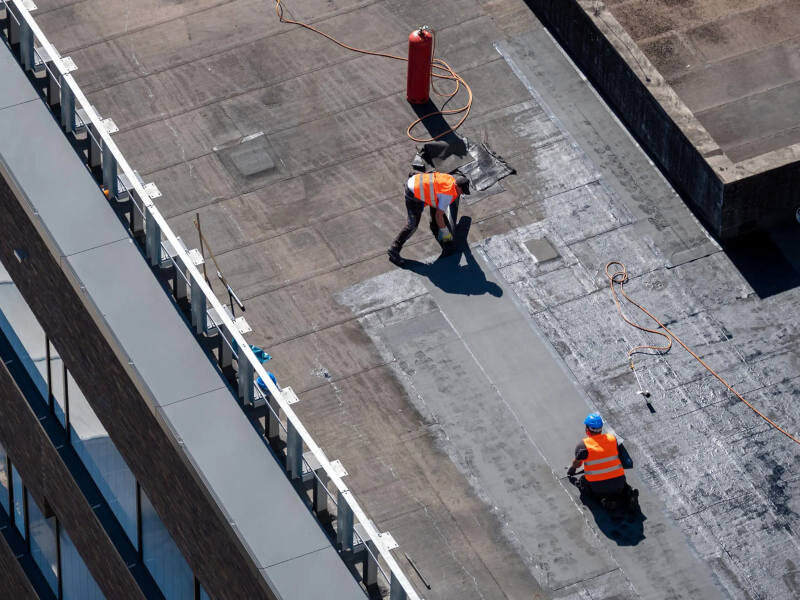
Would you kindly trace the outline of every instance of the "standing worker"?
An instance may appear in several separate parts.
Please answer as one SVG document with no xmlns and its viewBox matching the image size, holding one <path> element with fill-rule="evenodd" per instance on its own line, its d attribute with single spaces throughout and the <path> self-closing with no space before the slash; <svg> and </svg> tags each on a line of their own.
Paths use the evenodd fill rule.
<svg viewBox="0 0 800 600">
<path fill-rule="evenodd" d="M 437 237 L 438 241 L 444 245 L 452 243 L 454 237 L 444 221 L 444 211 L 452 205 L 451 214 L 455 222 L 458 208 L 458 201 L 462 193 L 469 194 L 469 182 L 466 177 L 437 172 L 411 174 L 405 186 L 405 201 L 408 217 L 407 223 L 388 250 L 389 260 L 394 264 L 401 267 L 405 261 L 400 255 L 401 248 L 418 227 L 425 206 L 430 206 L 431 223 L 438 232 Z"/>
<path fill-rule="evenodd" d="M 616 436 L 611 433 L 603 433 L 603 418 L 597 413 L 590 413 L 584 421 L 586 437 L 575 448 L 575 458 L 567 473 L 570 478 L 574 476 L 578 467 L 584 465 L 584 474 L 580 481 L 579 486 L 600 499 L 605 504 L 606 499 L 625 498 L 632 510 L 638 509 L 638 490 L 633 490 L 628 486 L 620 456 L 620 450 Z"/>
</svg>

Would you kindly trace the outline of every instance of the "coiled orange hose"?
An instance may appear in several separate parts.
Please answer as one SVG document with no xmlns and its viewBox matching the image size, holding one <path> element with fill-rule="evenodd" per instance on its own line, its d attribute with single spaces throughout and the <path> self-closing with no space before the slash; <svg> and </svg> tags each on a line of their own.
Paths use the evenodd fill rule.
<svg viewBox="0 0 800 600">
<path fill-rule="evenodd" d="M 419 143 L 431 142 L 452 133 L 463 125 L 470 113 L 473 101 L 473 94 L 472 90 L 465 80 L 443 59 L 433 58 L 432 68 L 440 71 L 432 73 L 433 78 L 455 81 L 455 87 L 453 91 L 448 93 L 441 93 L 433 86 L 434 92 L 438 95 L 450 99 L 456 96 L 463 85 L 468 95 L 466 104 L 460 108 L 436 111 L 424 115 L 412 122 L 407 129 L 407 134 L 410 139 Z M 275 10 L 280 22 L 300 26 L 322 36 L 341 47 L 351 51 L 367 55 L 408 62 L 407 57 L 399 56 L 386 53 L 356 48 L 340 41 L 326 33 L 309 24 L 285 17 L 282 0 L 275 0 Z M 436 116 L 453 115 L 463 113 L 457 124 L 442 133 L 430 138 L 420 138 L 413 135 L 412 130 L 426 119 Z"/>
<path fill-rule="evenodd" d="M 623 288 L 629 278 L 626 266 L 621 261 L 612 261 L 606 264 L 605 273 L 609 280 L 611 293 L 620 317 L 629 325 L 639 330 L 664 337 L 667 341 L 665 346 L 640 345 L 630 349 L 628 353 L 632 370 L 634 368 L 631 356 L 636 352 L 649 349 L 663 353 L 669 351 L 672 346 L 673 340 L 681 346 L 732 393 L 757 415 L 771 426 L 794 442 L 800 445 L 800 439 L 790 433 L 761 412 L 741 395 L 732 386 L 646 308 L 629 297 Z M 621 303 L 618 294 L 622 296 L 628 302 L 643 312 L 658 325 L 661 331 L 643 326 L 632 321 L 623 314 Z"/>
</svg>

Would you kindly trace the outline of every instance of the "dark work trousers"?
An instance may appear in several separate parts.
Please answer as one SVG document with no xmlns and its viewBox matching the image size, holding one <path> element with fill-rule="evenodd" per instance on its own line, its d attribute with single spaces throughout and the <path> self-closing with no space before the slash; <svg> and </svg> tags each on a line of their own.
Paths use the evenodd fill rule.
<svg viewBox="0 0 800 600">
<path fill-rule="evenodd" d="M 580 483 L 582 487 L 592 494 L 598 497 L 611 496 L 615 496 L 620 494 L 626 489 L 627 485 L 626 479 L 623 475 L 611 479 L 593 482 L 589 482 L 583 475 L 581 478 Z"/>
<path fill-rule="evenodd" d="M 425 207 L 423 202 L 415 198 L 414 194 L 405 186 L 405 203 L 407 211 L 408 220 L 405 226 L 398 235 L 392 244 L 390 250 L 399 252 L 408 239 L 409 239 L 418 227 Z M 431 229 L 435 236 L 438 232 L 438 227 L 435 222 L 435 211 L 434 207 L 429 207 Z M 458 200 L 455 200 L 450 206 L 450 211 L 453 221 L 457 218 Z M 452 233 L 452 227 L 448 221 L 448 226 Z"/>
</svg>

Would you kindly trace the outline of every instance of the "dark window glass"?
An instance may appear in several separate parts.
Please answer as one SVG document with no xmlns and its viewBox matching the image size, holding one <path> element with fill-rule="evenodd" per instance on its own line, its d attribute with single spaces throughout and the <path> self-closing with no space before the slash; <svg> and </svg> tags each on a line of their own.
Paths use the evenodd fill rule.
<svg viewBox="0 0 800 600">
<path fill-rule="evenodd" d="M 56 348 L 50 342 L 49 346 L 50 358 L 50 387 L 51 393 L 54 399 L 53 408 L 56 417 L 63 427 L 67 426 L 65 416 L 66 406 L 64 372 L 64 365 Z"/>
<path fill-rule="evenodd" d="M 11 343 L 22 364 L 26 369 L 44 398 L 47 398 L 47 380 L 46 339 L 44 331 L 14 284 L 4 267 L 0 263 L 0 328 Z"/>
<path fill-rule="evenodd" d="M 62 594 L 63 600 L 103 600 L 104 596 L 77 551 L 68 535 L 62 527 L 60 530 Z"/>
<path fill-rule="evenodd" d="M 136 521 L 136 481 L 108 434 L 69 373 L 67 379 L 69 403 L 69 417 L 71 433 L 70 441 L 134 546 L 138 548 Z"/>
<path fill-rule="evenodd" d="M 167 600 L 194 600 L 194 579 L 193 574 L 181 553 L 155 511 L 146 495 L 142 489 L 141 498 L 141 505 L 143 556 L 145 564 Z"/>
<path fill-rule="evenodd" d="M 22 537 L 26 537 L 24 510 L 24 489 L 21 477 L 15 467 L 12 463 L 12 475 L 14 523 Z"/>
<path fill-rule="evenodd" d="M 0 504 L 7 513 L 10 513 L 9 502 L 9 476 L 7 470 L 7 456 L 4 447 L 0 443 Z"/>
<path fill-rule="evenodd" d="M 56 529 L 55 518 L 46 519 L 33 498 L 28 493 L 28 501 L 27 505 L 28 511 L 31 555 L 44 576 L 53 592 L 57 594 L 58 586 L 58 579 Z"/>
</svg>

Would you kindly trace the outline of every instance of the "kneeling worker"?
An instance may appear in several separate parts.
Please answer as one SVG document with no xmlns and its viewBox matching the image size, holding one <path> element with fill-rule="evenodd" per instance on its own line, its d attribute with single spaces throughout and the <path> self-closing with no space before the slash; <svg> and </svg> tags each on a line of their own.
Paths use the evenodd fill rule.
<svg viewBox="0 0 800 600">
<path fill-rule="evenodd" d="M 574 476 L 577 468 L 584 464 L 584 474 L 581 480 L 581 486 L 594 495 L 600 497 L 616 496 L 623 493 L 628 487 L 619 453 L 618 443 L 614 434 L 608 433 L 602 433 L 603 423 L 602 417 L 597 413 L 590 413 L 584 421 L 586 437 L 576 447 L 574 460 L 568 471 L 568 476 Z"/>
<path fill-rule="evenodd" d="M 452 205 L 453 221 L 457 210 L 457 203 L 462 193 L 469 194 L 468 181 L 464 176 L 455 177 L 449 174 L 436 172 L 420 173 L 410 176 L 406 183 L 405 190 L 405 202 L 409 221 L 394 241 L 388 251 L 390 261 L 399 266 L 403 265 L 404 261 L 400 255 L 400 251 L 403 245 L 411 236 L 418 227 L 425 206 L 430 207 L 431 221 L 435 226 L 438 233 L 437 238 L 440 243 L 445 244 L 453 242 L 452 232 L 447 228 L 444 218 L 444 211 Z M 451 223 L 454 228 L 456 223 Z"/>
</svg>

